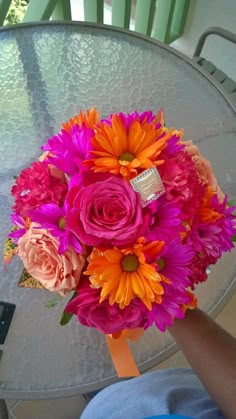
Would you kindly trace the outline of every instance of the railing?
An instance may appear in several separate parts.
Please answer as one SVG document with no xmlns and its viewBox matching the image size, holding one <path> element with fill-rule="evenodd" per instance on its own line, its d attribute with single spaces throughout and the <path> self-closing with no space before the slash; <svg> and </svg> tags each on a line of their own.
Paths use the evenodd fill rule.
<svg viewBox="0 0 236 419">
<path fill-rule="evenodd" d="M 111 19 L 112 25 L 130 29 L 130 24 L 133 20 L 133 29 L 137 32 L 153 37 L 168 44 L 179 38 L 183 33 L 189 7 L 190 0 L 101 0 L 81 0 L 81 5 L 84 9 L 84 20 L 89 22 L 104 23 L 104 3 L 110 5 L 112 18 Z M 23 16 L 22 22 L 30 22 L 44 20 L 72 20 L 71 6 L 72 0 L 30 0 Z M 0 0 L 0 25 L 3 24 L 13 0 Z"/>
</svg>

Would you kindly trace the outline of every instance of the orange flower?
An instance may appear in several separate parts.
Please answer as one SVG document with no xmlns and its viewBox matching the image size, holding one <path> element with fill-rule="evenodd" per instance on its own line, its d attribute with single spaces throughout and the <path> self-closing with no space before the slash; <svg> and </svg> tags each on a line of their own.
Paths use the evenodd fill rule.
<svg viewBox="0 0 236 419">
<path fill-rule="evenodd" d="M 121 174 L 124 178 L 128 180 L 136 176 L 138 172 L 141 172 L 146 169 L 163 164 L 164 160 L 158 158 L 162 151 L 165 147 L 173 132 L 163 127 L 157 129 L 154 123 L 147 123 L 145 119 L 141 124 L 138 120 L 134 120 L 130 125 L 129 129 L 126 129 L 125 124 L 121 116 L 114 114 L 111 119 L 111 126 L 101 121 L 97 126 L 95 137 L 91 140 L 94 150 L 90 152 L 96 156 L 87 162 L 93 171 L 102 173 L 109 172 L 116 175 Z M 160 139 L 157 139 L 162 135 L 164 136 Z"/>
<path fill-rule="evenodd" d="M 164 113 L 162 107 L 158 112 L 155 119 L 155 123 L 159 123 L 161 126 L 165 126 L 165 118 Z"/>
<path fill-rule="evenodd" d="M 218 219 L 222 218 L 223 214 L 221 214 L 211 207 L 211 201 L 215 193 L 216 193 L 213 188 L 209 187 L 208 188 L 202 201 L 201 206 L 198 211 L 201 221 L 204 222 L 215 223 Z"/>
<path fill-rule="evenodd" d="M 155 263 L 148 263 L 146 257 L 150 260 L 154 260 L 156 256 L 160 253 L 164 245 L 164 241 L 156 241 L 146 244 L 144 238 L 140 238 L 132 247 L 121 250 L 115 247 L 109 250 L 99 250 L 94 248 L 91 254 L 89 263 L 87 269 L 83 274 L 89 275 L 92 286 L 96 288 L 101 288 L 101 292 L 100 303 L 109 297 L 109 302 L 112 306 L 116 301 L 121 309 L 130 304 L 131 300 L 136 297 L 143 301 L 147 308 L 151 310 L 153 302 L 161 303 L 164 292 L 161 282 L 168 282 L 161 274 L 156 271 Z"/>
<path fill-rule="evenodd" d="M 197 298 L 194 294 L 187 290 L 186 291 L 187 295 L 192 299 L 187 303 L 182 305 L 182 308 L 185 313 L 187 309 L 188 309 L 192 310 L 198 307 L 198 302 Z"/>
<path fill-rule="evenodd" d="M 93 106 L 92 108 L 88 110 L 84 113 L 80 110 L 79 114 L 70 119 L 67 123 L 62 124 L 62 128 L 68 132 L 69 132 L 72 127 L 77 124 L 81 127 L 83 123 L 89 128 L 94 128 L 94 126 L 98 123 L 99 117 L 99 113 Z"/>
</svg>

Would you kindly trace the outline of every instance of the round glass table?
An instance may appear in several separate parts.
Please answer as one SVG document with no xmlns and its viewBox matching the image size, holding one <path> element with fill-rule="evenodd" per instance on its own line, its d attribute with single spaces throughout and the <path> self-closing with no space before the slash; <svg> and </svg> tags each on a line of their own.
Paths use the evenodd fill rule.
<svg viewBox="0 0 236 419">
<path fill-rule="evenodd" d="M 40 145 L 60 129 L 60 125 L 79 111 L 95 105 L 104 117 L 113 112 L 151 109 L 156 112 L 161 106 L 165 112 L 168 126 L 185 127 L 185 139 L 193 139 L 207 158 L 211 160 L 216 175 L 223 190 L 232 198 L 236 198 L 236 134 L 235 111 L 232 105 L 211 79 L 189 60 L 169 47 L 140 35 L 109 27 L 71 23 L 44 23 L 33 25 L 21 25 L 14 28 L 3 28 L 0 32 L 0 123 L 1 131 L 0 154 L 0 243 L 2 251 L 10 226 L 8 219 L 11 208 L 10 188 L 14 181 L 13 177 L 40 155 Z M 22 269 L 21 261 L 15 258 L 6 271 L 0 267 L 0 300 L 16 304 L 15 314 L 4 346 L 0 366 L 0 398 L 27 399 L 63 397 L 95 390 L 116 381 L 117 377 L 103 335 L 96 331 L 79 325 L 75 317 L 65 328 L 58 325 L 65 303 L 65 299 L 52 309 L 45 308 L 46 303 L 53 298 L 52 294 L 44 290 L 21 289 L 17 285 Z M 212 267 L 209 280 L 197 288 L 200 308 L 213 315 L 219 312 L 231 293 L 235 282 L 236 266 L 236 254 L 234 250 L 222 258 L 216 266 Z M 171 336 L 151 327 L 138 342 L 130 345 L 139 370 L 143 372 L 168 357 L 176 348 Z"/>
</svg>

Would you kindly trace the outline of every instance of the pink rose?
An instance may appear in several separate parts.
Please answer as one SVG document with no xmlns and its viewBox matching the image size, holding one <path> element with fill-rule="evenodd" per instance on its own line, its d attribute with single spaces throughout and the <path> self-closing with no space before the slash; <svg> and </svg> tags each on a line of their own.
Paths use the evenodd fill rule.
<svg viewBox="0 0 236 419">
<path fill-rule="evenodd" d="M 32 223 L 29 229 L 20 239 L 18 243 L 17 253 L 23 261 L 25 267 L 29 274 L 40 282 L 47 289 L 51 291 L 56 291 L 62 295 L 76 288 L 80 279 L 80 275 L 84 265 L 85 259 L 83 255 L 78 254 L 70 247 L 67 252 L 60 255 L 58 253 L 58 239 L 50 235 L 47 230 L 38 227 L 37 223 Z"/>
<path fill-rule="evenodd" d="M 137 298 L 133 299 L 129 305 L 123 309 L 119 308 L 118 304 L 110 305 L 107 299 L 103 303 L 99 303 L 100 295 L 100 290 L 98 289 L 91 288 L 89 279 L 82 277 L 79 286 L 78 295 L 68 303 L 65 310 L 76 315 L 80 323 L 86 326 L 96 328 L 103 333 L 110 334 L 126 329 L 132 329 L 138 327 L 144 327 L 147 321 L 148 316 L 147 311 L 148 311 L 144 304 L 139 300 Z"/>
<path fill-rule="evenodd" d="M 217 194 L 220 201 L 222 203 L 224 199 L 224 195 L 218 184 L 217 180 L 214 175 L 210 162 L 202 156 L 197 146 L 195 146 L 191 140 L 184 142 L 185 146 L 185 151 L 191 156 L 198 174 L 203 184 L 206 184 L 214 189 L 215 193 Z"/>
<path fill-rule="evenodd" d="M 105 180 L 93 183 L 82 188 L 76 186 L 70 190 L 67 200 L 71 209 L 66 221 L 68 227 L 78 238 L 83 243 L 90 246 L 95 246 L 101 244 L 121 245 L 131 243 L 140 235 L 140 230 L 143 229 L 143 221 L 142 210 L 139 197 L 128 182 L 115 176 L 112 176 Z"/>
</svg>

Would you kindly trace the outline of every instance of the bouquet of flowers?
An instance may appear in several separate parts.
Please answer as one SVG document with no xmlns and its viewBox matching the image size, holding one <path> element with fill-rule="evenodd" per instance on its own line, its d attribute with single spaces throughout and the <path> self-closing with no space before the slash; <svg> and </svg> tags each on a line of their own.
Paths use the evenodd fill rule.
<svg viewBox="0 0 236 419">
<path fill-rule="evenodd" d="M 218 185 L 210 164 L 191 141 L 182 142 L 183 131 L 166 128 L 162 109 L 155 116 L 151 111 L 113 114 L 107 119 L 100 120 L 98 111 L 93 108 L 85 112 L 81 112 L 62 126 L 61 132 L 50 139 L 43 146 L 43 155 L 20 173 L 11 192 L 14 202 L 11 220 L 14 226 L 9 236 L 8 244 L 11 251 L 5 251 L 5 262 L 9 262 L 15 253 L 22 259 L 26 275 L 39 283 L 45 288 L 63 295 L 73 292 L 72 298 L 65 308 L 65 312 L 76 315 L 80 323 L 117 338 L 128 330 L 147 329 L 154 324 L 162 331 L 173 323 L 174 318 L 183 318 L 187 308 L 195 307 L 197 302 L 193 292 L 195 285 L 206 280 L 208 266 L 216 263 L 223 253 L 233 249 L 232 239 L 235 233 L 234 207 L 229 207 L 226 198 Z"/>
</svg>

